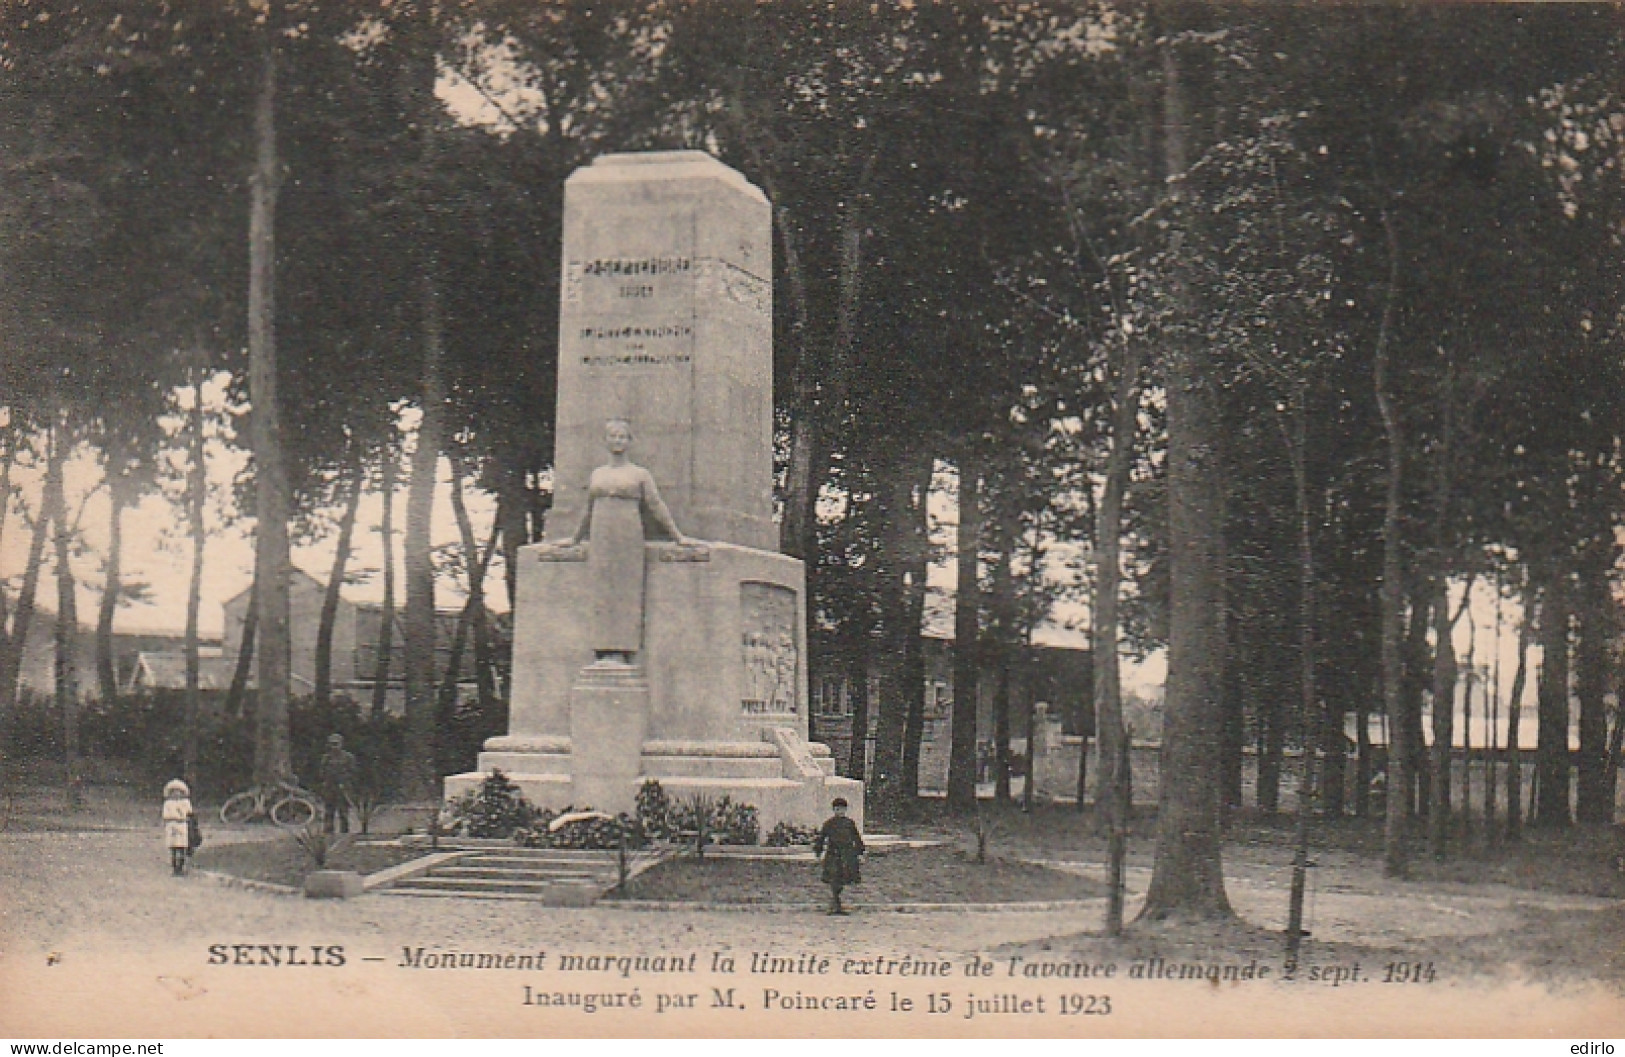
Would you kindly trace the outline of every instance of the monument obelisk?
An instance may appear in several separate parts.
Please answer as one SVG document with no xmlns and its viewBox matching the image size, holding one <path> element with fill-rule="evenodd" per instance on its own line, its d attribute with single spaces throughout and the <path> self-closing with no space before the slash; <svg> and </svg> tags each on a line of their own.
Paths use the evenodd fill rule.
<svg viewBox="0 0 1625 1057">
<path fill-rule="evenodd" d="M 757 806 L 762 825 L 817 823 L 836 794 L 861 807 L 861 783 L 836 776 L 828 748 L 807 742 L 806 601 L 803 563 L 778 553 L 772 503 L 771 215 L 765 196 L 741 175 L 702 152 L 604 155 L 566 180 L 554 500 L 542 543 L 519 549 L 509 734 L 488 741 L 476 771 L 446 779 L 448 797 L 471 787 L 493 768 L 502 769 L 540 806 L 630 810 L 640 784 L 654 778 L 672 795 L 724 795 Z"/>
</svg>

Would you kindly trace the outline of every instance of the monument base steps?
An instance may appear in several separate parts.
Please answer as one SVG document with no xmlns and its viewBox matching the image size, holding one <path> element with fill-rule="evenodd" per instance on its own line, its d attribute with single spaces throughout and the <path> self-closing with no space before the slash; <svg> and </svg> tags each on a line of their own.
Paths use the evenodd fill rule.
<svg viewBox="0 0 1625 1057">
<path fill-rule="evenodd" d="M 502 770 L 535 806 L 552 810 L 593 808 L 614 813 L 633 812 L 638 791 L 646 781 L 656 780 L 674 802 L 698 795 L 719 799 L 723 796 L 756 807 L 763 837 L 780 822 L 806 827 L 820 825 L 830 814 L 830 801 L 841 796 L 849 802 L 849 814 L 861 827 L 863 814 L 862 782 L 834 775 L 834 762 L 826 746 L 808 743 L 792 728 L 762 728 L 762 742 L 696 744 L 644 742 L 641 756 L 615 768 L 583 767 L 571 744 L 555 742 L 547 752 L 499 751 L 481 753 L 478 771 L 450 776 L 444 781 L 447 798 L 476 789 L 492 769 Z"/>
<path fill-rule="evenodd" d="M 590 906 L 618 883 L 617 852 L 509 848 L 500 850 L 468 852 L 378 891 L 398 895 L 530 900 L 556 906 Z M 629 877 L 642 872 L 675 853 L 673 848 L 662 853 L 634 852 L 629 857 Z"/>
</svg>

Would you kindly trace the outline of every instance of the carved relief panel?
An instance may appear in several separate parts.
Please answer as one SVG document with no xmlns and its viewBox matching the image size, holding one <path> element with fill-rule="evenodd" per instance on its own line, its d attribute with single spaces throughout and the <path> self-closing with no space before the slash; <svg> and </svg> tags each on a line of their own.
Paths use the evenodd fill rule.
<svg viewBox="0 0 1625 1057">
<path fill-rule="evenodd" d="M 741 584 L 741 640 L 743 671 L 742 713 L 753 715 L 783 715 L 798 713 L 797 693 L 799 662 L 796 633 L 796 595 L 792 590 L 773 584 L 746 582 Z"/>
</svg>

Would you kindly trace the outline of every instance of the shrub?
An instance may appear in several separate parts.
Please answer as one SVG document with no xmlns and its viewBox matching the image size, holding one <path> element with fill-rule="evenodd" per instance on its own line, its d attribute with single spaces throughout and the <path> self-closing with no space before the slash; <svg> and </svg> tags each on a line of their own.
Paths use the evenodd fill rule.
<svg viewBox="0 0 1625 1057">
<path fill-rule="evenodd" d="M 646 838 L 669 840 L 685 834 L 693 837 L 698 848 L 708 844 L 756 845 L 760 837 L 758 810 L 752 805 L 736 802 L 726 795 L 719 799 L 698 793 L 675 803 L 657 781 L 650 779 L 642 785 L 636 799 L 636 821 Z"/>
<path fill-rule="evenodd" d="M 740 845 L 755 845 L 759 842 L 760 830 L 757 808 L 752 805 L 734 802 L 727 795 L 715 803 L 710 826 L 714 842 L 719 844 Z"/>
<path fill-rule="evenodd" d="M 335 852 L 351 843 L 353 839 L 349 834 L 337 835 L 327 832 L 321 819 L 316 819 L 305 826 L 291 829 L 290 834 L 295 843 L 303 850 L 314 869 L 321 870 L 326 868 L 329 859 Z"/>
<path fill-rule="evenodd" d="M 372 822 L 391 802 L 390 797 L 382 791 L 375 782 L 363 777 L 351 797 L 351 802 L 356 811 L 361 835 L 369 834 Z"/>
<path fill-rule="evenodd" d="M 530 828 L 538 816 L 538 811 L 524 796 L 519 787 L 500 770 L 493 769 L 476 790 L 472 790 L 449 802 L 442 814 L 441 829 L 451 835 L 481 838 L 510 838 L 517 832 Z"/>
<path fill-rule="evenodd" d="M 155 690 L 121 695 L 112 702 L 88 697 L 79 712 L 80 750 L 85 759 L 114 764 L 106 773 L 149 787 L 181 774 L 183 766 L 187 696 L 179 690 Z M 295 774 L 313 782 L 329 733 L 342 733 L 347 748 L 356 755 L 360 781 L 373 783 L 384 800 L 395 797 L 404 731 L 404 717 L 364 715 L 356 702 L 341 694 L 322 710 L 309 697 L 290 701 L 290 754 Z M 254 691 L 247 691 L 238 713 L 227 710 L 224 691 L 202 691 L 197 722 L 198 753 L 192 789 L 194 802 L 219 801 L 252 785 Z M 61 717 L 51 696 L 23 692 L 13 709 L 0 711 L 0 732 L 14 759 L 60 760 L 63 750 Z"/>
<path fill-rule="evenodd" d="M 781 821 L 770 832 L 765 842 L 768 847 L 810 846 L 813 842 L 817 831 L 810 827 L 805 827 Z"/>
<path fill-rule="evenodd" d="M 635 814 L 641 830 L 652 839 L 669 839 L 675 831 L 669 822 L 673 804 L 658 780 L 649 779 L 641 786 L 635 800 Z"/>
<path fill-rule="evenodd" d="M 711 842 L 711 824 L 716 805 L 714 799 L 702 793 L 695 793 L 674 808 L 670 815 L 674 829 L 681 833 L 692 833 L 694 849 L 698 858 L 703 859 L 706 846 Z"/>
</svg>

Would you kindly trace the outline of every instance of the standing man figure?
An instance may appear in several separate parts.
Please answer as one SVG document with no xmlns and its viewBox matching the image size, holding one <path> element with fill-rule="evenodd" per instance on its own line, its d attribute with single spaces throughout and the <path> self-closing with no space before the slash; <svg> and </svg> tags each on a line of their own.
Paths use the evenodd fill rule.
<svg viewBox="0 0 1625 1057">
<path fill-rule="evenodd" d="M 325 806 L 325 832 L 332 834 L 335 830 L 335 818 L 338 822 L 339 832 L 349 833 L 348 815 L 350 800 L 350 791 L 355 782 L 356 760 L 353 754 L 343 748 L 343 737 L 335 732 L 327 738 L 328 749 L 320 760 L 318 787 L 317 791 Z"/>
<path fill-rule="evenodd" d="M 830 887 L 832 898 L 829 915 L 846 915 L 847 911 L 842 907 L 841 894 L 844 886 L 857 884 L 861 881 L 859 857 L 864 851 L 864 844 L 857 826 L 846 814 L 848 803 L 843 797 L 832 800 L 833 815 L 825 821 L 814 839 L 813 848 L 815 855 L 822 858 L 822 880 Z"/>
</svg>

